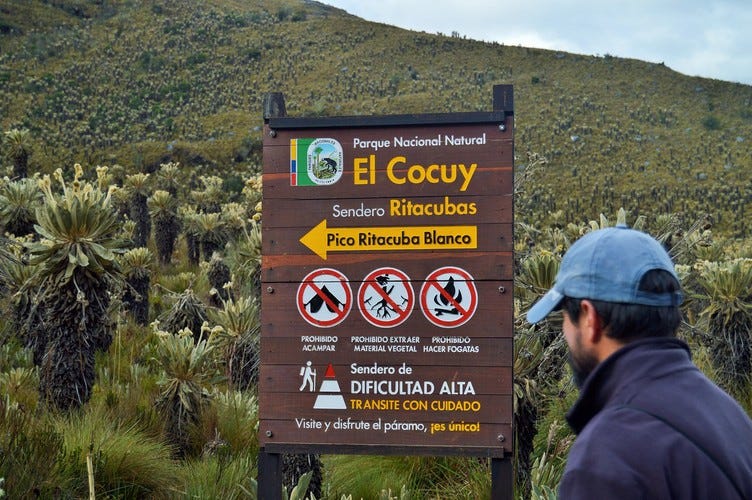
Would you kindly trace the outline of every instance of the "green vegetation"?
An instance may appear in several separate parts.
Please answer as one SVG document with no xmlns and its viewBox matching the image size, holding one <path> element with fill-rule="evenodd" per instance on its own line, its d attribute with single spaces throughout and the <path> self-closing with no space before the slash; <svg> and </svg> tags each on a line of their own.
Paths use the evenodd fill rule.
<svg viewBox="0 0 752 500">
<path fill-rule="evenodd" d="M 6 0 L 0 15 L 0 176 L 0 229 L 5 236 L 0 248 L 0 494 L 11 498 L 96 496 L 111 498 L 256 498 L 257 402 L 262 207 L 261 154 L 262 97 L 269 91 L 284 91 L 289 115 L 302 116 L 476 111 L 490 109 L 493 84 L 514 84 L 516 104 L 515 251 L 515 474 L 518 497 L 553 498 L 573 439 L 563 417 L 576 394 L 565 363 L 566 351 L 555 316 L 534 327 L 524 322 L 524 311 L 550 286 L 566 249 L 585 232 L 623 220 L 656 236 L 672 251 L 687 293 L 681 337 L 690 344 L 700 367 L 752 412 L 751 267 L 746 209 L 752 197 L 752 87 L 683 76 L 660 64 L 508 46 L 370 24 L 331 7 L 297 0 L 221 0 L 156 2 L 59 0 Z M 319 498 L 484 498 L 491 491 L 487 461 L 471 457 L 284 456 L 291 472 L 285 486 L 289 498 L 302 498 L 305 490 Z"/>
<path fill-rule="evenodd" d="M 265 92 L 284 91 L 289 115 L 352 115 L 489 110 L 493 84 L 510 83 L 515 87 L 517 167 L 524 169 L 526 152 L 535 152 L 550 160 L 518 217 L 530 224 L 550 224 L 558 211 L 566 221 L 585 222 L 602 212 L 613 213 L 621 206 L 633 207 L 633 216 L 680 212 L 690 221 L 711 213 L 715 228 L 736 236 L 746 236 L 748 222 L 741 212 L 750 198 L 752 89 L 745 85 L 683 76 L 665 66 L 607 55 L 602 57 L 503 45 L 371 24 L 324 5 L 290 0 L 236 2 L 228 0 L 157 2 L 52 2 L 9 0 L 4 7 L 3 22 L 19 28 L 0 35 L 0 71 L 9 80 L 1 88 L 0 131 L 26 130 L 34 146 L 3 144 L 8 164 L 22 169 L 22 152 L 29 150 L 27 161 L 32 171 L 50 173 L 59 166 L 121 163 L 149 174 L 168 161 L 226 176 L 260 161 L 261 103 Z"/>
</svg>

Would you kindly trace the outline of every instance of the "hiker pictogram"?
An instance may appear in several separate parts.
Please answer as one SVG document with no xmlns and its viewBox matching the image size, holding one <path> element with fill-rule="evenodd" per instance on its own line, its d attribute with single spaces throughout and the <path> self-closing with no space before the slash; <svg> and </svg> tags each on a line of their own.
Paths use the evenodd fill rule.
<svg viewBox="0 0 752 500">
<path fill-rule="evenodd" d="M 346 409 L 346 404 L 335 375 L 331 362 L 327 367 L 319 392 L 313 407 L 315 409 Z"/>
<path fill-rule="evenodd" d="M 448 266 L 433 271 L 426 279 L 421 289 L 420 298 L 420 306 L 427 319 L 435 325 L 444 328 L 454 328 L 466 323 L 473 315 L 477 307 L 478 298 L 474 280 L 468 272 L 458 267 Z"/>
<path fill-rule="evenodd" d="M 415 300 L 415 295 L 408 276 L 403 272 L 397 269 L 389 267 L 384 267 L 371 272 L 364 280 L 359 289 L 358 296 L 358 305 L 364 318 L 372 325 L 383 328 L 388 328 L 396 326 L 404 322 L 412 312 Z"/>
<path fill-rule="evenodd" d="M 315 391 L 316 375 L 316 370 L 312 368 L 312 361 L 307 361 L 305 366 L 300 368 L 300 376 L 303 377 L 303 382 L 300 387 L 298 391 L 302 391 L 308 386 L 308 391 L 311 392 Z"/>
<path fill-rule="evenodd" d="M 325 268 L 321 268 L 309 273 L 300 284 L 296 297 L 297 307 L 302 317 L 311 325 L 324 328 L 335 326 L 343 321 L 347 316 L 352 306 L 352 292 L 347 278 L 337 270 Z"/>
</svg>

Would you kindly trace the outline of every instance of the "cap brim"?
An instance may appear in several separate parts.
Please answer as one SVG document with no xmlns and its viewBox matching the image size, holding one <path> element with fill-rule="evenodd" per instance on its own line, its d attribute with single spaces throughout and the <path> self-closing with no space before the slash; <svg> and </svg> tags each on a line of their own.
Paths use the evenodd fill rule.
<svg viewBox="0 0 752 500">
<path fill-rule="evenodd" d="M 534 324 L 542 320 L 559 305 L 564 297 L 565 296 L 553 288 L 552 288 L 537 302 L 529 309 L 526 316 L 527 321 Z"/>
</svg>

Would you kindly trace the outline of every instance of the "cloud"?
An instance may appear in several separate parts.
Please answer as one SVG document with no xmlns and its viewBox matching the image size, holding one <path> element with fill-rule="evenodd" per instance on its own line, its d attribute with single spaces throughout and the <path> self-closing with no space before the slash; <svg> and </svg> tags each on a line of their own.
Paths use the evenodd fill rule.
<svg viewBox="0 0 752 500">
<path fill-rule="evenodd" d="M 752 21 L 752 3 L 747 0 L 664 0 L 657 2 L 651 0 L 615 1 L 591 0 L 525 0 L 521 2 L 508 0 L 431 0 L 430 4 L 405 0 L 382 0 L 376 2 L 357 0 L 322 0 L 365 19 L 429 33 L 459 34 L 473 39 L 592 55 L 611 55 L 665 64 L 675 70 L 687 74 L 752 84 L 752 38 L 748 34 Z"/>
</svg>

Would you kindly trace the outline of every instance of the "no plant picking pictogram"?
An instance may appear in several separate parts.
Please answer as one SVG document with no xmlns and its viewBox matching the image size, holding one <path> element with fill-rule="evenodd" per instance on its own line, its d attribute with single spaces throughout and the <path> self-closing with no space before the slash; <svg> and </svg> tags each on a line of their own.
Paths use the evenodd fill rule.
<svg viewBox="0 0 752 500">
<path fill-rule="evenodd" d="M 408 276 L 403 272 L 397 269 L 389 267 L 383 267 L 372 272 L 365 278 L 359 289 L 358 296 L 358 304 L 364 318 L 372 325 L 383 328 L 390 328 L 402 324 L 411 314 L 415 300 L 415 295 Z"/>
</svg>

